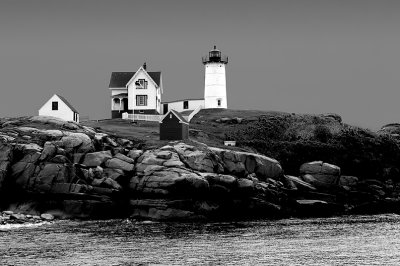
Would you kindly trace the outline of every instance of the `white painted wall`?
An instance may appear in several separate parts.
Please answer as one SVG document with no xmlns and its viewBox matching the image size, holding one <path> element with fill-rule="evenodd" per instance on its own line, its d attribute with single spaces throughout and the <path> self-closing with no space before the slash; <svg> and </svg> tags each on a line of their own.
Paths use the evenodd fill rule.
<svg viewBox="0 0 400 266">
<path fill-rule="evenodd" d="M 139 110 L 137 109 L 145 110 L 149 110 L 156 109 L 161 114 L 161 108 L 160 104 L 157 104 L 158 99 L 161 99 L 161 95 L 160 88 L 154 84 L 144 72 L 142 69 L 139 69 L 134 79 L 129 83 L 128 88 L 128 108 L 132 110 Z M 136 103 L 136 95 L 147 95 L 147 106 L 138 106 Z M 138 79 L 144 79 L 148 82 L 147 89 L 137 89 L 135 83 Z"/>
<path fill-rule="evenodd" d="M 227 108 L 226 78 L 225 64 L 217 62 L 210 62 L 205 64 L 205 86 L 204 90 L 205 108 Z M 221 101 L 221 106 L 218 106 L 218 99 L 222 100 Z"/>
<path fill-rule="evenodd" d="M 38 112 L 40 116 L 51 116 L 63 119 L 67 121 L 74 121 L 74 113 L 57 95 L 53 95 L 39 110 L 39 112 Z M 52 102 L 54 102 L 57 101 L 58 103 L 58 110 L 52 110 Z M 79 113 L 78 116 L 78 121 L 76 122 L 79 122 Z"/>
<path fill-rule="evenodd" d="M 168 104 L 168 111 L 172 109 L 178 112 L 181 112 L 195 109 L 199 106 L 201 106 L 202 110 L 204 107 L 204 100 L 202 99 L 198 99 L 200 100 L 187 100 L 188 102 L 188 109 L 183 109 L 183 104 L 185 100 L 171 102 L 169 103 L 162 103 L 164 104 Z"/>
</svg>

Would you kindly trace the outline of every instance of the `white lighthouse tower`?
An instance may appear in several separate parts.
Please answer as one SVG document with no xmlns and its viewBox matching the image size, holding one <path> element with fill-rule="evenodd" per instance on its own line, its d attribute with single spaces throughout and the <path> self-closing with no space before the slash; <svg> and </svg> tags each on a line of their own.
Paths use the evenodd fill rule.
<svg viewBox="0 0 400 266">
<path fill-rule="evenodd" d="M 209 52 L 208 56 L 202 58 L 203 63 L 205 66 L 205 76 L 204 99 L 204 108 L 227 108 L 226 78 L 226 73 L 225 68 L 228 61 L 228 57 L 221 55 L 221 53 L 214 45 L 214 49 Z"/>
</svg>

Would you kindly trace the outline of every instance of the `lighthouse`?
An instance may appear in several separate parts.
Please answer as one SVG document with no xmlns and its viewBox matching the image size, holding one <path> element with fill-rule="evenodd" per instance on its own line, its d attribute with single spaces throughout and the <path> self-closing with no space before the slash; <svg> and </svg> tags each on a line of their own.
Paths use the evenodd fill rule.
<svg viewBox="0 0 400 266">
<path fill-rule="evenodd" d="M 215 45 L 213 50 L 209 51 L 208 55 L 202 58 L 203 63 L 205 67 L 205 76 L 204 99 L 204 109 L 215 108 L 227 108 L 226 76 L 226 66 L 228 62 L 228 57 L 221 54 L 221 50 L 220 52 Z"/>
</svg>

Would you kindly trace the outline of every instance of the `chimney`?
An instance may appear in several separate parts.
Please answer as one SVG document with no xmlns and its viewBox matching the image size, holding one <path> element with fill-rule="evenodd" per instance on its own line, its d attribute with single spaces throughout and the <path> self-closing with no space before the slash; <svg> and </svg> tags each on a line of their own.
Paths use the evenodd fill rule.
<svg viewBox="0 0 400 266">
<path fill-rule="evenodd" d="M 143 67 L 143 69 L 147 71 L 147 67 L 146 62 L 144 62 Z"/>
</svg>

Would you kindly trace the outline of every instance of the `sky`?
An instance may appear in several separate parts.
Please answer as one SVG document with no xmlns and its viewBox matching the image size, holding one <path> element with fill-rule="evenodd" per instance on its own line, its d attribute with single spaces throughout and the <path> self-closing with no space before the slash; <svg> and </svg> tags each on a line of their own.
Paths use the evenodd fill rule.
<svg viewBox="0 0 400 266">
<path fill-rule="evenodd" d="M 271 110 L 293 113 L 336 113 L 342 116 L 344 122 L 375 130 L 388 123 L 400 122 L 400 11 L 400 0 L 249 0 L 245 1 L 225 0 L 180 1 L 176 0 L 151 1 L 93 0 L 44 1 L 38 0 L 0 0 L 0 117 L 37 115 L 38 109 L 55 93 L 62 95 L 83 115 L 95 119 L 110 118 L 110 92 L 108 88 L 111 71 L 135 71 L 146 61 L 148 71 L 162 71 L 164 90 L 162 101 L 203 97 L 204 83 L 204 67 L 200 59 L 215 45 L 230 59 L 226 69 L 228 106 L 232 109 Z"/>
</svg>

